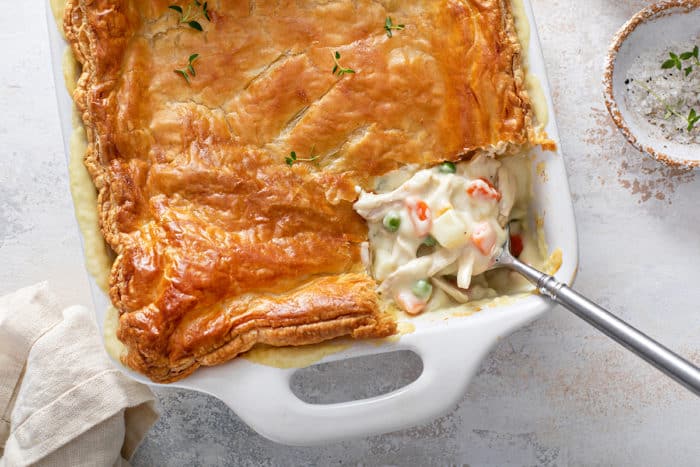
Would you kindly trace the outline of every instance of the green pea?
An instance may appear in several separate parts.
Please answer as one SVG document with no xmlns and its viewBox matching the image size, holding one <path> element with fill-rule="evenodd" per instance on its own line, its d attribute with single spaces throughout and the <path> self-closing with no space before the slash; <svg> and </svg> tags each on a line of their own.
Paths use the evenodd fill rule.
<svg viewBox="0 0 700 467">
<path fill-rule="evenodd" d="M 390 232 L 397 232 L 401 224 L 401 219 L 399 214 L 395 211 L 389 211 L 383 219 L 383 226 Z"/>
<path fill-rule="evenodd" d="M 439 172 L 447 174 L 452 174 L 456 173 L 456 167 L 454 163 L 448 161 L 443 163 L 438 167 Z"/>
<path fill-rule="evenodd" d="M 437 241 L 433 236 L 429 235 L 423 240 L 422 244 L 428 247 L 432 247 L 436 246 L 438 242 Z"/>
<path fill-rule="evenodd" d="M 412 290 L 413 294 L 417 297 L 423 299 L 427 299 L 431 296 L 433 287 L 430 282 L 426 279 L 420 279 L 413 284 Z"/>
</svg>

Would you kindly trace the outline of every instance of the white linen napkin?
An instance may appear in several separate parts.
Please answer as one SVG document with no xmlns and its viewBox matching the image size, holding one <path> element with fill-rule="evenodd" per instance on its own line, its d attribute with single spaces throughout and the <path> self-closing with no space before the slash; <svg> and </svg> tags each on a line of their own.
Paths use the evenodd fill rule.
<svg viewBox="0 0 700 467">
<path fill-rule="evenodd" d="M 59 466 L 124 466 L 132 455 L 148 430 L 158 417 L 154 404 L 154 397 L 149 388 L 128 378 L 112 365 L 103 347 L 93 314 L 83 307 L 74 306 L 62 309 L 44 282 L 0 298 L 0 457 L 0 466 L 48 465 Z"/>
</svg>

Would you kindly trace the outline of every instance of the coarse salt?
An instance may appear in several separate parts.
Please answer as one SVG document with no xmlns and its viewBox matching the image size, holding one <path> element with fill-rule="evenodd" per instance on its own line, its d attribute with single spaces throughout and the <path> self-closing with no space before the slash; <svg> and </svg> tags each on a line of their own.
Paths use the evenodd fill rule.
<svg viewBox="0 0 700 467">
<path fill-rule="evenodd" d="M 670 52 L 677 54 L 692 50 L 700 41 L 700 35 L 694 40 L 682 43 L 676 43 L 653 49 L 635 59 L 626 75 L 627 100 L 628 106 L 639 120 L 652 125 L 658 129 L 658 133 L 668 140 L 683 144 L 700 144 L 700 121 L 689 133 L 687 129 L 688 123 L 686 119 L 692 108 L 700 115 L 700 67 L 694 58 L 683 61 L 683 69 L 691 65 L 692 71 L 686 76 L 684 71 L 676 68 L 662 69 L 661 64 L 670 58 Z M 674 115 L 668 108 L 672 109 L 679 115 Z"/>
</svg>

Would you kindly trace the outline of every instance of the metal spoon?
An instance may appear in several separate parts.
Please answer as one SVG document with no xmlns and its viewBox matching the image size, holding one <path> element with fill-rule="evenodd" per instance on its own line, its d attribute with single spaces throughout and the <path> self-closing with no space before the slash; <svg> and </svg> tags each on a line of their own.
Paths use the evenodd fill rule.
<svg viewBox="0 0 700 467">
<path fill-rule="evenodd" d="M 541 294 L 557 302 L 613 339 L 684 386 L 695 394 L 700 396 L 700 368 L 691 363 L 640 331 L 618 318 L 606 310 L 552 277 L 524 263 L 511 255 L 509 225 L 506 230 L 506 240 L 499 254 L 495 259 L 496 263 L 494 267 L 504 267 L 519 273 L 536 286 Z"/>
</svg>

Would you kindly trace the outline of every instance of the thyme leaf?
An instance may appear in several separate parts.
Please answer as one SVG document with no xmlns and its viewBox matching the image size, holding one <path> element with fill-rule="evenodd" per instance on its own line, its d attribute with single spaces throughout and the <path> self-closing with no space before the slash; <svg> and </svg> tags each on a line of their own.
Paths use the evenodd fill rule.
<svg viewBox="0 0 700 467">
<path fill-rule="evenodd" d="M 688 132 L 692 131 L 695 126 L 700 120 L 700 115 L 696 113 L 695 109 L 691 109 L 689 112 L 688 116 L 686 118 L 688 124 L 687 129 Z"/>
<path fill-rule="evenodd" d="M 204 2 L 202 6 L 202 9 L 204 16 L 207 20 L 207 21 L 211 21 L 208 10 L 208 3 L 206 2 Z"/>
<path fill-rule="evenodd" d="M 187 71 L 184 69 L 175 69 L 174 72 L 180 75 L 184 78 L 188 85 L 191 84 L 190 81 Z"/>
<path fill-rule="evenodd" d="M 388 37 L 392 38 L 393 34 L 393 30 L 404 30 L 406 25 L 402 24 L 394 25 L 392 21 L 391 17 L 386 17 L 384 28 Z"/>
<path fill-rule="evenodd" d="M 356 74 L 355 70 L 349 68 L 345 68 L 338 62 L 341 57 L 340 53 L 336 50 L 333 54 L 333 58 L 335 65 L 332 70 L 332 73 L 335 75 L 341 76 L 345 74 Z"/>
<path fill-rule="evenodd" d="M 191 85 L 190 76 L 195 77 L 196 75 L 196 71 L 193 64 L 199 57 L 199 53 L 194 53 L 189 55 L 188 60 L 188 64 L 185 68 L 172 70 L 184 78 L 188 85 Z"/>
<path fill-rule="evenodd" d="M 188 5 L 184 11 L 180 5 L 169 5 L 168 8 L 178 13 L 179 15 L 179 23 L 186 24 L 193 29 L 200 31 L 203 31 L 203 27 L 199 21 L 200 15 L 207 19 L 207 21 L 211 21 L 208 9 L 208 3 L 206 2 L 202 3 L 196 0 L 192 0 L 194 1 Z"/>
</svg>

